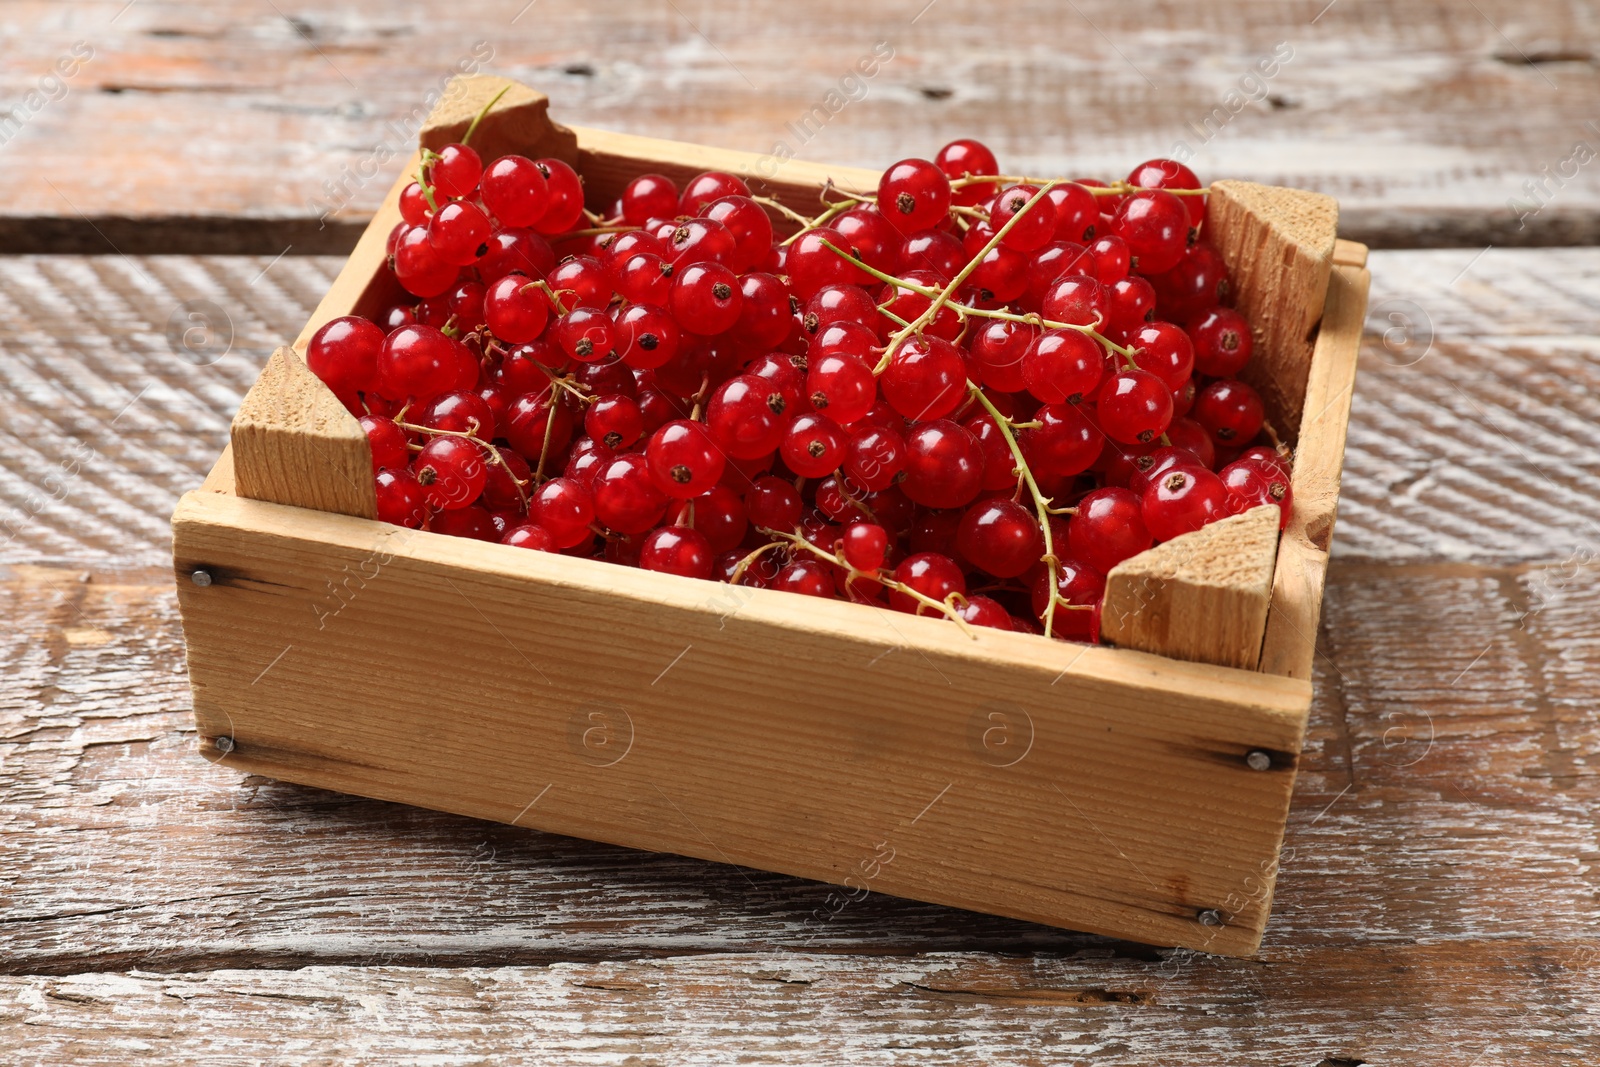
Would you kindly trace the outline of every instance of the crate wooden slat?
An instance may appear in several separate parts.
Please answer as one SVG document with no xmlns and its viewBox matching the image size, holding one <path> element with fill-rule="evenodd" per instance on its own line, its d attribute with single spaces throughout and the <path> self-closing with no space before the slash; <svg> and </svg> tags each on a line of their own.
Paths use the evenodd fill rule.
<svg viewBox="0 0 1600 1067">
<path fill-rule="evenodd" d="M 317 456 L 353 463 L 352 419 L 299 419 L 294 432 L 328 438 L 301 449 L 245 448 L 280 402 L 252 396 L 245 424 L 203 488 L 184 497 L 174 517 L 174 553 L 199 729 L 213 757 L 264 775 L 616 843 L 775 870 L 840 884 L 1146 941 L 1237 955 L 1254 951 L 1265 925 L 1311 687 L 1293 663 L 1252 671 L 986 631 L 973 638 L 949 623 L 762 590 L 746 590 L 389 526 L 364 518 L 314 511 L 321 498 L 262 500 L 252 486 L 317 480 Z M 1325 556 L 1313 538 L 1331 525 L 1344 427 L 1337 389 L 1352 376 L 1360 328 L 1345 287 L 1329 287 L 1329 315 L 1314 347 L 1279 360 L 1307 380 L 1294 488 L 1307 494 L 1313 527 L 1291 525 L 1277 556 L 1264 654 L 1272 650 L 1273 623 L 1315 634 Z M 756 157 L 581 129 L 572 131 L 592 206 L 602 206 L 636 173 L 753 172 Z M 397 295 L 383 268 L 383 241 L 396 221 L 402 177 L 293 348 L 279 352 L 279 376 L 318 326 L 337 315 L 374 312 Z M 810 206 L 820 179 L 871 187 L 871 173 L 789 163 L 771 177 L 768 190 L 796 208 Z M 1283 584 L 1291 536 L 1303 540 L 1292 589 Z M 504 82 L 478 78 L 467 92 L 485 100 Z M 525 97 L 516 114 L 543 113 Z"/>
</svg>

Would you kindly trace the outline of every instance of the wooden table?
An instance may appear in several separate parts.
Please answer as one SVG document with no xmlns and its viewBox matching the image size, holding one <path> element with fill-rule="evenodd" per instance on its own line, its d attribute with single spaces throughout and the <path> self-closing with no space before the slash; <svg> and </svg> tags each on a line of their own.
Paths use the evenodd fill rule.
<svg viewBox="0 0 1600 1067">
<path fill-rule="evenodd" d="M 783 8 L 788 25 L 734 3 L 429 5 L 328 7 L 15 2 L 0 10 L 7 45 L 0 100 L 19 101 L 80 40 L 94 53 L 7 138 L 0 239 L 0 262 L 0 901 L 0 1046 L 8 1063 L 122 1064 L 130 1061 L 511 1063 L 847 1062 L 1321 1065 L 1600 1062 L 1600 631 L 1594 625 L 1600 544 L 1600 249 L 1502 246 L 1600 243 L 1600 166 L 1582 166 L 1523 226 L 1505 201 L 1595 133 L 1595 13 L 1542 0 L 1468 5 L 1206 3 L 1161 10 L 1099 2 L 1000 9 L 948 0 L 884 12 L 831 3 Z M 370 155 L 421 95 L 481 39 L 495 51 L 484 67 L 548 85 L 558 114 L 573 121 L 767 151 L 878 39 L 894 43 L 894 60 L 803 147 L 808 158 L 878 163 L 974 130 L 1027 166 L 1108 172 L 1171 147 L 1279 40 L 1294 47 L 1260 102 L 1229 115 L 1197 158 L 1203 171 L 1320 187 L 1344 198 L 1347 235 L 1399 250 L 1374 252 L 1371 326 L 1357 387 L 1312 715 L 1269 935 L 1253 961 L 1168 952 L 872 895 L 819 924 L 825 887 L 775 875 L 592 844 L 242 776 L 197 758 L 170 567 L 168 515 L 221 449 L 230 417 L 272 346 L 293 335 L 336 271 L 342 251 L 389 177 L 352 185 L 329 212 L 322 183 Z"/>
</svg>

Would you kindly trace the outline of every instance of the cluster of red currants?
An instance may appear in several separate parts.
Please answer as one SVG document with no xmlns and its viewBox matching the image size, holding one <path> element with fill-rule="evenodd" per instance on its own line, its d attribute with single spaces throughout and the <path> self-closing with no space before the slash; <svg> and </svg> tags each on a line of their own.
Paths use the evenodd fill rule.
<svg viewBox="0 0 1600 1067">
<path fill-rule="evenodd" d="M 605 217 L 586 211 L 580 177 L 563 161 L 506 156 L 487 165 L 463 142 L 430 154 L 399 202 L 403 220 L 388 238 L 393 275 L 409 297 L 375 317 L 331 320 L 310 340 L 307 362 L 360 420 L 371 442 L 379 517 L 387 522 L 688 575 L 941 615 L 966 623 L 1094 641 L 1106 572 L 1122 560 L 1213 521 L 1267 503 L 1290 512 L 1288 463 L 1253 388 L 1237 379 L 1252 354 L 1250 325 L 1227 304 L 1228 269 L 1204 235 L 1206 192 L 1187 166 L 1154 159 L 1115 184 L 1002 176 L 990 150 L 968 139 L 888 168 L 874 198 L 826 186 L 810 219 L 726 173 L 701 173 L 680 189 L 660 174 L 634 178 Z"/>
</svg>

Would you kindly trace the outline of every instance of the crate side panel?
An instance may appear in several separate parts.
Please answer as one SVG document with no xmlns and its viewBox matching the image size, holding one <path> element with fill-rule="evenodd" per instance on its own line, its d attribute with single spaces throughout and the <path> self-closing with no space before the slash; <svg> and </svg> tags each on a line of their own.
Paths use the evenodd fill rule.
<svg viewBox="0 0 1600 1067">
<path fill-rule="evenodd" d="M 1271 902 L 1262 887 L 1275 859 L 1310 694 L 1307 684 L 1121 651 L 1043 642 L 1027 635 L 992 633 L 973 640 L 946 622 L 639 572 L 620 573 L 610 566 L 198 492 L 186 497 L 175 522 L 178 571 L 208 568 L 213 586 L 179 585 L 201 734 L 234 738 L 229 764 L 275 777 L 657 851 L 669 851 L 1134 939 L 1236 953 L 1254 950 Z M 1273 753 L 1273 769 L 1250 771 L 1244 757 L 1255 748 Z M 1224 926 L 1196 921 L 1208 907 L 1224 913 Z"/>
</svg>

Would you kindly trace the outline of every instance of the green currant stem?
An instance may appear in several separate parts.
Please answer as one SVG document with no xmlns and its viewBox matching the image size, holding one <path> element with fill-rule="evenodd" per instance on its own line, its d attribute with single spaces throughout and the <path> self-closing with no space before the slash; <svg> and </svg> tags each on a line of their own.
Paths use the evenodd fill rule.
<svg viewBox="0 0 1600 1067">
<path fill-rule="evenodd" d="M 776 199 L 771 197 L 751 195 L 750 199 L 779 213 L 789 220 L 803 227 L 810 227 L 814 225 L 813 220 L 791 209 Z"/>
<path fill-rule="evenodd" d="M 952 190 L 976 184 L 1039 184 L 1049 182 L 1062 183 L 1065 179 L 1051 179 L 1014 175 L 969 175 L 951 181 Z M 1133 185 L 1125 181 L 1116 181 L 1104 186 L 1083 186 L 1094 196 L 1124 195 L 1153 188 Z M 1168 189 L 1162 190 L 1180 196 L 1207 195 L 1210 191 L 1208 186 L 1197 189 Z"/>
<path fill-rule="evenodd" d="M 781 246 L 786 247 L 794 242 L 807 231 L 820 227 L 854 206 L 852 202 L 846 201 L 841 203 L 834 204 L 817 216 L 810 219 L 806 219 L 800 224 L 801 228 L 781 242 Z M 850 257 L 853 262 L 855 257 Z"/>
<path fill-rule="evenodd" d="M 603 223 L 594 227 L 567 232 L 560 236 L 563 240 L 574 237 L 591 236 L 629 232 L 639 228 L 625 225 L 616 225 Z"/>
<path fill-rule="evenodd" d="M 418 184 L 423 193 L 431 212 L 437 213 L 438 207 L 432 187 L 425 179 L 425 167 L 419 166 L 416 178 Z"/>
<path fill-rule="evenodd" d="M 553 379 L 546 415 L 546 424 L 537 467 L 534 476 L 535 484 L 542 484 L 544 477 L 544 470 L 547 462 L 554 422 L 554 411 L 561 383 Z"/>
<path fill-rule="evenodd" d="M 1045 549 L 1043 560 L 1047 565 L 1048 598 L 1042 621 L 1046 636 L 1053 635 L 1053 617 L 1059 601 L 1064 603 L 1058 591 L 1058 559 L 1055 553 L 1053 535 L 1049 518 L 1051 511 L 1048 500 L 1041 491 L 1007 419 L 999 411 L 978 386 L 969 382 L 969 391 L 987 411 L 1000 431 L 1015 459 L 1034 501 Z"/>
<path fill-rule="evenodd" d="M 544 292 L 551 300 L 559 316 L 565 316 L 568 312 L 557 291 L 552 288 L 546 281 L 539 279 L 522 286 L 521 292 L 525 292 L 530 288 L 535 288 Z M 562 290 L 559 292 L 569 292 L 572 290 Z"/>
<path fill-rule="evenodd" d="M 775 541 L 759 547 L 742 558 L 736 566 L 728 579 L 730 585 L 738 585 L 747 569 L 757 561 L 762 555 L 771 550 L 782 546 L 783 542 Z"/>
<path fill-rule="evenodd" d="M 472 121 L 464 134 L 460 143 L 469 146 L 471 139 L 482 121 L 491 109 L 509 90 L 512 86 L 508 85 L 487 102 Z"/>
<path fill-rule="evenodd" d="M 937 314 L 989 253 L 998 246 L 1024 216 L 1046 197 L 1059 182 L 1051 182 L 1046 184 L 1025 203 L 991 238 L 950 281 L 913 323 L 897 331 L 889 340 L 885 353 L 874 371 L 874 375 L 881 375 L 887 368 L 896 349 L 911 336 L 918 333 L 936 318 Z"/>
</svg>

